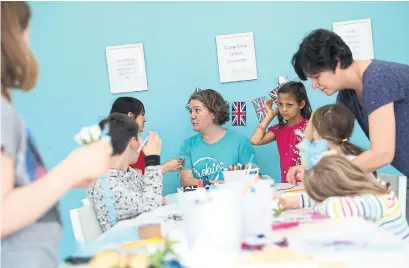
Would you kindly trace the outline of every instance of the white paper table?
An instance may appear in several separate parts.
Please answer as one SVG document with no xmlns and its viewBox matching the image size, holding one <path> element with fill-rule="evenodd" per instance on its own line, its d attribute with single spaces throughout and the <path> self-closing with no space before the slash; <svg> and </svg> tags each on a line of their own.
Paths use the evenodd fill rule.
<svg viewBox="0 0 409 268">
<path fill-rule="evenodd" d="M 362 250 L 336 253 L 338 252 L 313 252 L 314 260 L 325 261 L 333 261 L 338 260 L 347 264 L 347 267 L 383 267 L 403 268 L 408 266 L 409 262 L 409 249 L 407 246 L 406 249 L 389 252 L 383 251 L 377 252 Z M 361 230 L 373 229 L 375 233 L 381 237 L 384 236 L 388 239 L 398 239 L 391 234 L 368 222 L 358 219 L 351 219 L 349 220 L 326 220 L 314 221 L 314 223 L 309 223 L 303 224 L 295 228 L 280 230 L 275 232 L 286 237 L 291 241 L 298 237 L 306 237 L 310 234 L 330 233 L 339 230 L 351 231 L 355 228 L 361 228 Z M 145 213 L 133 219 L 125 220 L 120 222 L 98 238 L 101 239 L 105 236 L 118 230 L 125 229 L 129 227 L 155 223 L 162 223 L 162 234 L 165 235 L 183 231 L 183 225 L 182 221 L 166 220 L 170 214 L 180 214 L 180 210 L 175 202 L 176 195 L 173 195 L 171 204 L 161 207 L 151 212 Z M 196 268 L 219 267 L 227 267 L 225 263 L 220 265 L 211 258 L 207 258 L 209 262 L 204 261 L 197 263 L 192 267 Z M 299 267 L 319 267 L 316 262 L 296 266 Z M 69 268 L 73 267 L 80 268 L 84 268 L 87 266 L 71 266 L 63 265 L 58 268 Z M 285 189 L 289 188 L 290 184 L 281 184 L 279 189 Z M 284 212 L 284 215 L 298 213 L 294 210 L 288 212 Z M 290 264 L 275 267 L 296 267 Z M 256 266 L 259 267 L 268 267 L 266 266 Z M 301 212 L 306 210 L 298 210 Z"/>
</svg>

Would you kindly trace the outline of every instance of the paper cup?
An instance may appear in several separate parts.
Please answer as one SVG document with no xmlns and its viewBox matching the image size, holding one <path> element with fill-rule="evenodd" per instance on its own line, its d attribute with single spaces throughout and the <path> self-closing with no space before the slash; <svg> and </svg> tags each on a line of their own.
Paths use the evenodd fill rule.
<svg viewBox="0 0 409 268">
<path fill-rule="evenodd" d="M 199 191 L 185 193 L 179 198 L 180 202 L 180 206 L 183 216 L 184 230 L 189 249 L 194 252 L 199 252 L 202 254 L 216 254 L 220 251 L 227 255 L 234 256 L 239 253 L 241 244 L 241 212 L 238 191 L 230 189 L 216 189 L 212 191 Z"/>
<path fill-rule="evenodd" d="M 243 236 L 268 235 L 271 231 L 271 227 L 273 219 L 273 197 L 274 191 L 271 186 L 273 184 L 270 181 L 258 180 L 253 187 L 255 192 L 248 192 L 243 196 L 241 204 L 242 204 L 242 208 Z"/>
</svg>

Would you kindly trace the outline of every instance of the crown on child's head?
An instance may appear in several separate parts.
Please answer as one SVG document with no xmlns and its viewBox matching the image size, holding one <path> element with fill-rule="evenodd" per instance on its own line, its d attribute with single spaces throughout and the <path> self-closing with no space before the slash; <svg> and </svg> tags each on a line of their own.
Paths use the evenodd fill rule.
<svg viewBox="0 0 409 268">
<path fill-rule="evenodd" d="M 83 127 L 74 137 L 75 141 L 80 145 L 87 145 L 102 139 L 110 139 L 109 130 L 109 125 L 110 124 L 106 123 L 101 127 L 100 125 L 94 125 L 87 127 Z"/>
<path fill-rule="evenodd" d="M 289 80 L 288 80 L 284 77 L 283 76 L 279 76 L 278 79 L 278 86 L 279 88 L 283 86 L 285 84 L 289 82 Z"/>
<path fill-rule="evenodd" d="M 277 105 L 278 103 L 278 92 L 281 87 L 288 82 L 289 82 L 285 77 L 281 76 L 279 76 L 278 79 L 278 86 L 274 88 L 274 89 L 270 91 L 269 95 L 273 100 Z"/>
<path fill-rule="evenodd" d="M 312 168 L 325 156 L 336 154 L 335 150 L 328 151 L 328 141 L 325 139 L 321 139 L 310 142 L 308 139 L 303 138 L 304 137 L 303 133 L 297 129 L 295 134 L 299 136 L 304 139 L 300 143 L 296 145 L 297 149 L 299 150 L 302 164 L 305 165 L 305 170 L 308 170 Z"/>
</svg>

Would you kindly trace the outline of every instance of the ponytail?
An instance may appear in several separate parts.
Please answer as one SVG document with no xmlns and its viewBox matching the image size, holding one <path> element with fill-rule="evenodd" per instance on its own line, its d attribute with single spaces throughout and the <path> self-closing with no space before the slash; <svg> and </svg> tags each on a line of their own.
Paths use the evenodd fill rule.
<svg viewBox="0 0 409 268">
<path fill-rule="evenodd" d="M 341 141 L 340 148 L 341 146 L 342 152 L 346 155 L 352 155 L 356 156 L 360 154 L 365 151 L 363 149 L 353 144 L 347 140 L 348 141 Z"/>
</svg>

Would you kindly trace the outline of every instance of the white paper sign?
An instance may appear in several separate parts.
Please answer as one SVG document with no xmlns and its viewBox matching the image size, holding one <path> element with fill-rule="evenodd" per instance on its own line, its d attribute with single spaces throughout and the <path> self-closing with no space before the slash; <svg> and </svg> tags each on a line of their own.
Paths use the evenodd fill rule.
<svg viewBox="0 0 409 268">
<path fill-rule="evenodd" d="M 111 93 L 121 93 L 148 90 L 144 57 L 143 44 L 139 43 L 140 44 L 135 44 L 116 46 L 107 47 L 106 52 Z"/>
<path fill-rule="evenodd" d="M 253 32 L 248 33 L 225 35 L 216 36 L 220 82 L 231 82 L 257 79 L 257 72 Z"/>
<path fill-rule="evenodd" d="M 350 48 L 352 52 L 354 60 L 365 60 L 374 59 L 374 53 L 372 35 L 371 23 L 371 19 L 363 19 L 361 20 L 355 20 L 351 21 L 337 22 L 333 23 L 333 31 L 340 36 L 343 40 Z"/>
</svg>

